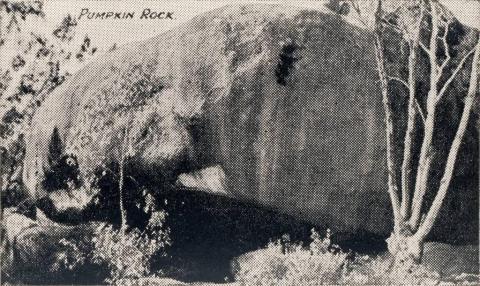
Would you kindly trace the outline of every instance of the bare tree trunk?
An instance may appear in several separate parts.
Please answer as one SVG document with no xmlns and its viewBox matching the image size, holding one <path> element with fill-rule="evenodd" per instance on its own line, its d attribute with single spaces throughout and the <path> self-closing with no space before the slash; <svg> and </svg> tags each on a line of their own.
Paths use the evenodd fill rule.
<svg viewBox="0 0 480 286">
<path fill-rule="evenodd" d="M 38 200 L 39 198 L 38 192 L 39 190 L 38 185 L 39 187 L 39 154 L 38 156 L 39 152 L 38 141 L 35 146 L 36 150 L 35 157 L 35 162 L 34 164 L 35 168 L 34 177 L 35 175 L 34 182 L 35 180 L 34 190 L 35 188 L 34 192 L 35 196 L 34 195 L 34 200 Z"/>
<path fill-rule="evenodd" d="M 421 211 L 424 197 L 428 184 L 428 179 L 432 162 L 433 156 L 432 142 L 435 122 L 438 88 L 437 89 L 438 80 L 437 47 L 437 43 L 439 31 L 438 22 L 438 16 L 435 3 L 430 3 L 431 15 L 431 30 L 429 50 L 430 74 L 430 88 L 427 99 L 427 112 L 424 129 L 424 136 L 421 149 L 417 173 L 414 197 L 412 203 L 412 214 L 409 221 L 410 227 L 414 230 L 416 230 L 420 221 Z"/>
<path fill-rule="evenodd" d="M 121 224 L 120 231 L 124 233 L 126 232 L 128 226 L 127 223 L 127 217 L 126 210 L 124 204 L 124 172 L 127 142 L 128 140 L 128 130 L 125 128 L 123 131 L 123 140 L 121 148 L 120 160 L 119 165 L 119 204 L 121 219 Z"/>
<path fill-rule="evenodd" d="M 464 101 L 464 107 L 459 125 L 448 155 L 444 174 L 440 182 L 439 189 L 430 209 L 427 214 L 424 222 L 420 227 L 418 231 L 414 236 L 423 241 L 431 230 L 438 215 L 452 178 L 455 164 L 458 153 L 470 116 L 472 107 L 476 99 L 476 95 L 478 86 L 479 72 L 478 67 L 479 63 L 480 45 L 480 40 L 476 46 L 475 53 L 473 58 L 468 93 Z"/>
<path fill-rule="evenodd" d="M 423 5 L 420 5 L 421 12 L 414 31 L 409 40 L 408 81 L 409 98 L 408 103 L 408 112 L 407 127 L 405 135 L 404 144 L 403 161 L 401 171 L 401 186 L 402 190 L 401 213 L 403 220 L 407 220 L 410 215 L 411 198 L 410 185 L 410 180 L 412 169 L 412 142 L 415 135 L 415 126 L 417 113 L 416 112 L 416 91 L 415 68 L 417 61 L 417 52 L 420 40 L 420 31 L 424 13 Z"/>
<path fill-rule="evenodd" d="M 383 52 L 384 54 L 384 47 L 382 41 L 381 13 L 382 11 L 382 1 L 379 0 L 378 3 L 375 15 L 375 51 L 379 77 L 385 114 L 386 132 L 387 154 L 388 189 L 393 211 L 395 228 L 396 232 L 400 227 L 400 205 L 398 195 L 398 186 L 396 178 L 395 169 L 393 149 L 394 144 L 395 144 L 393 136 L 393 117 L 388 92 L 388 77 L 385 68 Z"/>
</svg>

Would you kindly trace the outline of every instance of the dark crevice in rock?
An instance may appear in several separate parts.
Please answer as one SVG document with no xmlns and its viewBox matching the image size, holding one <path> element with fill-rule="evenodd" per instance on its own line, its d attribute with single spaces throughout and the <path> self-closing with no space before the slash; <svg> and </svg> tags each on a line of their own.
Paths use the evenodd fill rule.
<svg viewBox="0 0 480 286">
<path fill-rule="evenodd" d="M 277 83 L 286 87 L 287 83 L 287 79 L 290 74 L 295 62 L 299 60 L 293 55 L 295 51 L 298 47 L 295 43 L 286 44 L 282 47 L 282 51 L 279 57 L 279 61 L 276 68 L 275 73 L 277 79 Z"/>
</svg>

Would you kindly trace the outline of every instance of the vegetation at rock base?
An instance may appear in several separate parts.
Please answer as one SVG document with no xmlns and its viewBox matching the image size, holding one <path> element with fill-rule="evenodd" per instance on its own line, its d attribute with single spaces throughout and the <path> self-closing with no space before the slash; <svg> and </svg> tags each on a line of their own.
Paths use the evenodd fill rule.
<svg viewBox="0 0 480 286">
<path fill-rule="evenodd" d="M 166 212 L 156 211 L 152 215 L 146 228 L 143 232 L 137 229 L 126 232 L 121 229 L 114 229 L 111 225 L 98 230 L 93 240 L 93 245 L 92 257 L 95 262 L 101 264 L 103 263 L 107 265 L 110 273 L 106 283 L 115 283 L 118 279 L 133 278 L 139 278 L 153 275 L 150 265 L 150 260 L 153 255 L 162 255 L 160 252 L 171 243 L 168 229 L 164 225 Z M 156 272 L 155 276 L 164 274 Z"/>
<path fill-rule="evenodd" d="M 387 255 L 369 256 L 342 251 L 338 246 L 332 243 L 329 231 L 323 238 L 319 233 L 312 229 L 311 242 L 307 245 L 289 242 L 288 235 L 281 239 L 270 243 L 265 248 L 243 255 L 234 262 L 235 280 L 244 285 L 340 285 L 437 285 L 441 283 L 447 283 L 466 285 L 476 285 L 480 279 L 480 275 L 461 275 L 453 277 L 445 277 L 423 265 L 417 265 L 409 269 L 395 267 L 394 257 Z"/>
</svg>

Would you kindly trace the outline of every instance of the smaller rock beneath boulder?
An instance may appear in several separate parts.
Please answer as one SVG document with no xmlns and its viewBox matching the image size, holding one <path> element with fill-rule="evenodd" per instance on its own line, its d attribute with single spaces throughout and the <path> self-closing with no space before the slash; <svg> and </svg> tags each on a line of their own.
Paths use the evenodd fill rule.
<svg viewBox="0 0 480 286">
<path fill-rule="evenodd" d="M 479 250 L 478 245 L 453 245 L 434 242 L 425 244 L 423 260 L 422 263 L 428 268 L 439 273 L 444 277 L 456 277 L 465 274 L 479 275 Z"/>
<path fill-rule="evenodd" d="M 225 174 L 221 166 L 216 166 L 208 167 L 194 172 L 188 173 L 184 173 L 179 175 L 177 180 L 177 184 L 189 188 L 203 191 L 209 193 L 227 196 L 229 196 L 226 190 L 225 185 Z"/>
<path fill-rule="evenodd" d="M 198 286 L 212 286 L 216 285 L 229 286 L 241 285 L 237 283 L 220 284 L 212 283 L 203 283 L 199 282 L 193 283 L 184 283 L 177 280 L 172 279 L 168 278 L 145 278 L 133 279 L 124 279 L 117 281 L 116 285 L 123 286 L 121 285 L 136 286 L 181 286 L 185 285 Z"/>
<path fill-rule="evenodd" d="M 136 286 L 173 286 L 188 285 L 186 284 L 181 282 L 173 279 L 167 278 L 141 278 L 137 279 L 122 279 L 118 281 L 117 281 L 116 285 L 123 286 L 121 285 Z"/>
<path fill-rule="evenodd" d="M 76 261 L 67 261 L 63 258 L 71 255 L 75 257 L 80 257 L 85 254 L 79 247 L 84 241 L 86 246 L 97 228 L 102 225 L 98 223 L 93 223 L 71 226 L 63 225 L 49 220 L 41 210 L 36 209 L 36 220 L 29 218 L 22 214 L 17 212 L 15 208 L 8 208 L 3 210 L 2 227 L 2 274 L 6 274 L 4 277 L 9 279 L 16 283 L 48 284 L 54 282 L 62 282 L 64 278 L 69 281 L 66 273 L 71 271 L 69 267 L 75 266 Z"/>
</svg>

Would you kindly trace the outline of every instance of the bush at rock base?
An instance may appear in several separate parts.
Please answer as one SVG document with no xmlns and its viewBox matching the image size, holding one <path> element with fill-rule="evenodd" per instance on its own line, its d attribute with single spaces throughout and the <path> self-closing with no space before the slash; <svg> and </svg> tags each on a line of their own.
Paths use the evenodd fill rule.
<svg viewBox="0 0 480 286">
<path fill-rule="evenodd" d="M 480 276 L 476 274 L 463 274 L 455 276 L 443 277 L 439 274 L 422 265 L 416 266 L 408 271 L 394 267 L 392 257 L 386 254 L 373 257 L 358 255 L 343 252 L 336 246 L 331 243 L 329 231 L 324 239 L 316 231 L 312 230 L 312 242 L 307 246 L 290 242 L 287 237 L 277 241 L 269 243 L 266 248 L 245 254 L 236 259 L 233 265 L 235 273 L 235 280 L 243 285 L 385 285 L 432 285 L 445 284 L 478 285 Z"/>
<path fill-rule="evenodd" d="M 427 285 L 448 284 L 479 285 L 478 268 L 475 273 L 475 266 L 447 274 L 451 264 L 468 264 L 467 260 L 473 257 L 472 247 L 452 246 L 435 243 L 426 244 L 425 265 L 419 266 L 408 272 L 394 268 L 391 257 L 386 254 L 371 257 L 350 252 L 346 253 L 333 243 L 329 231 L 323 238 L 313 230 L 309 244 L 303 245 L 287 235 L 261 249 L 246 253 L 235 259 L 232 265 L 234 274 L 232 285 L 396 285 Z M 172 277 L 167 268 L 158 267 L 152 258 L 167 253 L 172 242 L 170 231 L 164 224 L 166 214 L 162 211 L 154 211 L 144 231 L 134 228 L 124 233 L 110 225 L 99 225 L 88 235 L 68 235 L 45 238 L 44 233 L 49 233 L 46 228 L 40 229 L 37 234 L 31 232 L 32 241 L 43 241 L 43 244 L 32 244 L 42 248 L 36 252 L 25 243 L 26 239 L 19 239 L 13 246 L 15 251 L 29 256 L 24 257 L 23 264 L 26 268 L 15 268 L 16 272 L 7 271 L 8 265 L 2 260 L 2 277 L 9 283 L 21 284 L 30 283 L 39 284 L 39 279 L 43 279 L 41 284 L 68 284 L 88 278 L 88 282 L 128 285 L 164 285 L 171 280 L 161 278 L 166 276 Z M 43 265 L 33 258 L 32 253 L 46 252 L 42 259 Z M 437 265 L 442 262 L 440 268 L 441 274 L 431 270 L 429 260 Z M 24 219 L 35 227 L 41 228 L 42 224 L 25 217 Z M 212 256 L 219 255 L 218 249 L 212 249 Z M 10 253 L 6 244 L 2 256 Z M 26 261 L 31 261 L 32 269 L 27 268 Z M 19 224 L 18 219 L 15 224 L 9 223 L 6 228 Z M 464 254 L 459 254 L 463 248 L 465 248 Z M 168 262 L 172 257 L 165 257 Z M 10 261 L 15 264 L 20 261 Z M 218 264 L 224 263 L 218 260 Z"/>
<path fill-rule="evenodd" d="M 171 244 L 168 228 L 163 227 L 166 214 L 160 211 L 152 212 L 152 216 L 147 226 L 146 231 L 142 232 L 138 229 L 134 229 L 127 232 L 109 226 L 98 230 L 93 240 L 93 251 L 92 253 L 93 261 L 100 264 L 105 264 L 108 268 L 110 273 L 109 278 L 105 281 L 108 283 L 114 283 L 120 279 L 127 278 L 138 278 L 151 275 L 160 275 L 163 273 L 152 273 L 150 269 L 150 260 L 153 255 L 158 255 L 167 246 Z"/>
</svg>

